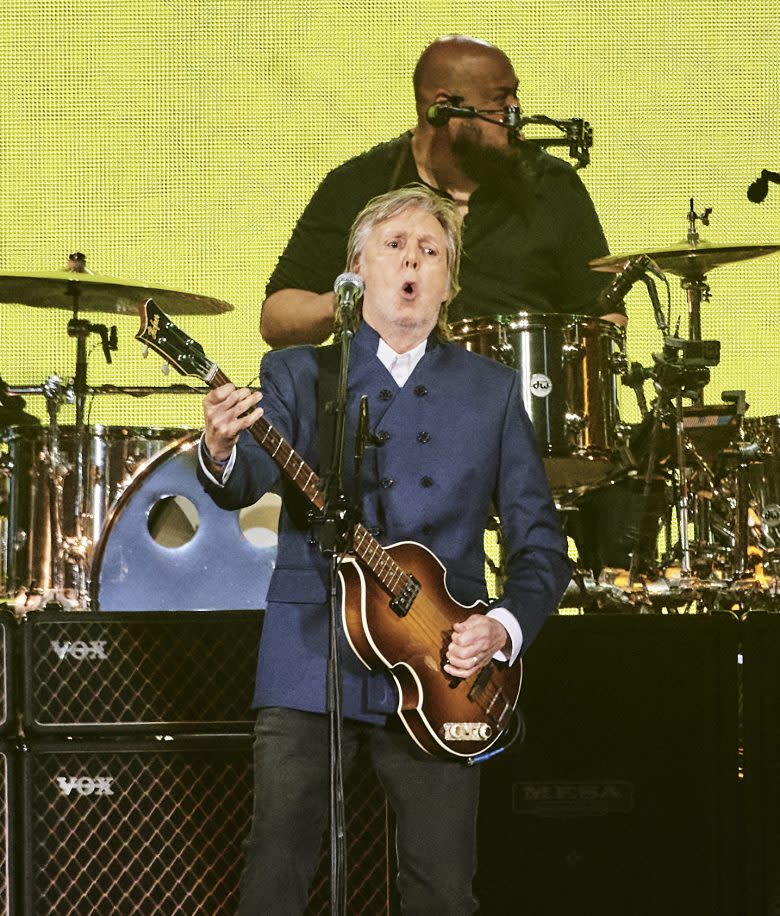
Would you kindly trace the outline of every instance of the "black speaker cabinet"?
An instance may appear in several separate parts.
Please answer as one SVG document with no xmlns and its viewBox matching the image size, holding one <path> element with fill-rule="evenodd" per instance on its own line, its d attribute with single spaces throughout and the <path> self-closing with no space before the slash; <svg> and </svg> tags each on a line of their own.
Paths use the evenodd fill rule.
<svg viewBox="0 0 780 916">
<path fill-rule="evenodd" d="M 746 881 L 748 905 L 746 912 L 753 916 L 776 916 L 780 911 L 780 615 L 757 612 L 749 613 L 743 625 L 744 680 L 743 708 L 744 728 L 744 780 L 746 811 Z"/>
<path fill-rule="evenodd" d="M 34 742 L 22 752 L 23 870 L 24 913 L 28 916 L 99 914 L 201 914 L 205 916 L 233 916 L 237 906 L 243 840 L 249 829 L 252 807 L 251 741 L 247 735 L 126 740 Z M 372 916 L 388 912 L 389 877 L 387 816 L 383 794 L 371 770 L 359 766 L 346 784 L 350 896 L 350 913 Z M 328 855 L 324 847 L 308 913 L 328 913 Z"/>
<path fill-rule="evenodd" d="M 17 803 L 16 782 L 16 748 L 8 742 L 0 741 L 0 913 L 4 916 L 14 916 L 18 913 L 17 904 L 17 869 L 18 865 L 17 846 L 17 822 L 16 811 Z"/>
<path fill-rule="evenodd" d="M 0 736 L 15 732 L 17 725 L 16 709 L 17 703 L 17 698 L 15 672 L 15 632 L 18 626 L 15 619 L 5 606 L 0 606 Z"/>
<path fill-rule="evenodd" d="M 739 623 L 730 614 L 708 616 L 602 615 L 551 618 L 527 654 L 520 705 L 525 719 L 525 740 L 483 765 L 479 830 L 480 860 L 477 887 L 485 913 L 530 916 L 742 916 L 738 904 L 737 791 L 737 684 Z"/>
<path fill-rule="evenodd" d="M 23 716 L 26 735 L 135 733 L 230 732 L 250 731 L 254 720 L 251 704 L 262 615 L 257 611 L 173 612 L 66 612 L 29 614 L 22 623 Z"/>
</svg>

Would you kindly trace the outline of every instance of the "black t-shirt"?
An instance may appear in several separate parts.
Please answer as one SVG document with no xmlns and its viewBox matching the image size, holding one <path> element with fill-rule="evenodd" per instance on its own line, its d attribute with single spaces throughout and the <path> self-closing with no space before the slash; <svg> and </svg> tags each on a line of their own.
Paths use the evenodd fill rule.
<svg viewBox="0 0 780 916">
<path fill-rule="evenodd" d="M 460 280 L 461 290 L 449 307 L 449 322 L 482 316 L 506 315 L 521 311 L 598 315 L 606 310 L 598 306 L 595 298 L 611 277 L 588 269 L 589 260 L 608 254 L 608 246 L 589 194 L 571 165 L 543 152 L 536 167 L 536 178 L 522 207 L 513 196 L 479 187 L 472 193 L 464 225 Z M 267 284 L 266 296 L 288 287 L 320 293 L 330 290 L 336 277 L 345 269 L 347 236 L 355 217 L 372 197 L 411 183 L 421 183 L 411 150 L 411 133 L 378 145 L 333 170 L 325 177 L 305 209 Z"/>
</svg>

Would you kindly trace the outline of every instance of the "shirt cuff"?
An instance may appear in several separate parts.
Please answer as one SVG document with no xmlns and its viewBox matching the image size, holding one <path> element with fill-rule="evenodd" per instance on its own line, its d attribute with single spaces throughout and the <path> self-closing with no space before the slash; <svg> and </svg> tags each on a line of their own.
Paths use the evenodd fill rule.
<svg viewBox="0 0 780 916">
<path fill-rule="evenodd" d="M 198 458 L 201 469 L 206 477 L 210 481 L 219 487 L 223 487 L 228 479 L 235 463 L 236 457 L 236 445 L 233 446 L 230 457 L 222 470 L 221 478 L 217 479 L 213 474 L 210 469 L 209 463 L 206 457 L 207 450 L 205 444 L 205 431 L 199 439 L 198 448 Z"/>
<path fill-rule="evenodd" d="M 495 660 L 508 662 L 510 665 L 514 663 L 520 653 L 522 647 L 523 637 L 521 626 L 514 615 L 506 609 L 501 607 L 496 607 L 487 612 L 487 616 L 495 618 L 498 622 L 502 624 L 507 631 L 510 639 L 511 647 L 511 651 L 509 655 L 501 649 L 494 653 L 493 657 Z"/>
</svg>

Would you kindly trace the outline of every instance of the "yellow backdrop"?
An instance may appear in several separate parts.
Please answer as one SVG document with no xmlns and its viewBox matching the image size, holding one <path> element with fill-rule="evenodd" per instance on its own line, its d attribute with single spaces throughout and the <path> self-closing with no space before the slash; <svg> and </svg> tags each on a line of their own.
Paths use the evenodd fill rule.
<svg viewBox="0 0 780 916">
<path fill-rule="evenodd" d="M 780 33 L 776 2 L 540 0 L 483 4 L 454 0 L 301 3 L 295 0 L 4 0 L 0 14 L 0 270 L 50 271 L 62 266 L 69 251 L 82 250 L 95 273 L 214 296 L 234 304 L 234 313 L 178 319 L 236 382 L 247 383 L 255 376 L 263 346 L 256 328 L 265 282 L 304 202 L 330 167 L 413 124 L 410 72 L 424 44 L 441 33 L 463 31 L 494 41 L 509 53 L 519 74 L 525 111 L 589 119 L 596 133 L 591 166 L 582 173 L 597 206 L 613 251 L 654 250 L 683 239 L 690 196 L 699 210 L 713 206 L 712 225 L 702 233 L 715 244 L 780 241 L 780 187 L 758 206 L 748 202 L 744 192 L 762 168 L 780 168 L 776 122 L 780 101 Z M 717 269 L 711 273 L 712 300 L 703 307 L 703 336 L 721 338 L 724 352 L 706 399 L 715 403 L 725 388 L 746 388 L 753 415 L 780 413 L 780 256 Z M 0 373 L 10 385 L 36 385 L 52 373 L 67 378 L 74 372 L 75 342 L 66 336 L 67 311 L 3 304 Z M 90 342 L 89 382 L 128 385 L 166 384 L 158 358 L 142 359 L 132 316 L 90 316 L 119 326 L 119 351 L 108 367 L 95 340 Z M 103 395 L 90 406 L 91 422 L 166 426 L 199 425 L 200 401 L 192 396 L 134 399 Z M 629 357 L 646 363 L 660 343 L 645 295 L 630 294 Z M 673 310 L 682 311 L 684 296 L 673 278 Z M 630 399 L 624 397 L 626 418 L 636 418 Z M 42 413 L 41 398 L 30 398 L 34 411 Z M 72 422 L 72 408 L 63 409 L 62 422 Z"/>
</svg>

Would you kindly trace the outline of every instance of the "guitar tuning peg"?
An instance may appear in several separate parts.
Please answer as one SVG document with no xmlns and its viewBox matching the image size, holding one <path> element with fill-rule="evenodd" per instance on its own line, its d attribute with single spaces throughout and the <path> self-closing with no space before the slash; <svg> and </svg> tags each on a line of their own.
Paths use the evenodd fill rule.
<svg viewBox="0 0 780 916">
<path fill-rule="evenodd" d="M 147 345 L 143 345 L 142 350 L 142 358 L 146 359 L 149 355 L 149 349 Z"/>
<path fill-rule="evenodd" d="M 167 363 L 163 363 L 161 367 L 161 371 L 163 375 L 168 376 L 170 372 L 170 365 Z"/>
</svg>

